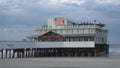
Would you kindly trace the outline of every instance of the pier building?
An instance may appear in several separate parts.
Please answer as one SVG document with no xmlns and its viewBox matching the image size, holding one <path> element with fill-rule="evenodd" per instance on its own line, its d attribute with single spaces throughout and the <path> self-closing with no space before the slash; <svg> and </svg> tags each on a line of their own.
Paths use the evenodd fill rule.
<svg viewBox="0 0 120 68">
<path fill-rule="evenodd" d="M 11 48 L 8 48 L 6 47 L 7 50 L 6 51 L 12 48 L 12 52 L 13 52 L 13 56 L 11 57 L 14 57 L 14 54 L 17 53 L 16 55 L 19 57 L 53 57 L 60 56 L 58 57 L 71 56 L 100 56 L 107 55 L 109 50 L 109 45 L 107 43 L 107 37 L 108 31 L 105 24 L 95 22 L 87 22 L 77 23 L 74 21 L 70 19 L 61 17 L 57 17 L 57 18 L 48 19 L 48 21 L 47 25 L 39 26 L 36 29 L 36 35 L 30 36 L 28 37 L 29 41 L 21 43 L 21 45 L 20 45 L 17 43 L 12 43 L 15 45 L 9 45 L 11 47 Z M 1 48 L 1 54 L 3 55 L 3 49 L 5 49 L 4 47 L 2 50 Z M 7 44 L 4 46 L 9 46 Z M 1 42 L 0 44 L 1 46 Z M 21 47 L 22 46 L 24 47 Z"/>
</svg>

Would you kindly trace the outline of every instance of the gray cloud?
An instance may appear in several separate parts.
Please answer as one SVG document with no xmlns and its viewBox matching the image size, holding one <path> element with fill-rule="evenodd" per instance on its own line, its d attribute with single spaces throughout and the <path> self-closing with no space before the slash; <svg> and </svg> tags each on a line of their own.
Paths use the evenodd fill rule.
<svg viewBox="0 0 120 68">
<path fill-rule="evenodd" d="M 61 17 L 66 17 L 74 19 L 72 20 L 81 21 L 90 21 L 97 20 L 98 22 L 102 22 L 108 25 L 108 29 L 110 30 L 110 34 L 109 35 L 112 39 L 115 34 L 118 38 L 120 33 L 120 32 L 116 31 L 116 30 L 120 28 L 118 25 L 120 25 L 119 23 L 120 19 L 120 0 L 0 0 L 0 26 L 13 25 L 13 27 L 17 25 L 26 26 L 38 25 L 42 25 L 47 23 L 47 19 L 52 17 L 56 17 L 60 16 Z M 23 32 L 30 32 L 29 29 L 27 29 Z M 13 28 L 9 27 L 13 30 L 13 29 L 17 29 L 17 27 Z M 115 37 L 114 40 L 119 42 Z M 22 31 L 18 31 L 23 33 Z M 0 36 L 1 38 L 2 36 L 2 35 Z M 8 27 L 3 27 L 6 28 Z M 23 28 L 18 28 L 21 29 Z M 32 29 L 31 27 L 30 29 Z M 110 41 L 112 41 L 111 39 Z"/>
<path fill-rule="evenodd" d="M 5 25 L 7 26 L 3 25 L 5 26 L 0 26 L 0 41 L 7 41 L 5 40 L 12 41 L 21 41 L 21 40 L 26 38 L 28 36 L 36 34 L 35 33 L 34 29 L 35 31 L 35 26 L 31 26 L 17 25 L 12 26 L 14 25 Z"/>
</svg>

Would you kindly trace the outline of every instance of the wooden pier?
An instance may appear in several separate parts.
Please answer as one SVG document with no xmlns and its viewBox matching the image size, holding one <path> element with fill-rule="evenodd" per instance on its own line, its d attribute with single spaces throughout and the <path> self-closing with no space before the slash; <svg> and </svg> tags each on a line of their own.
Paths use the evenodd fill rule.
<svg viewBox="0 0 120 68">
<path fill-rule="evenodd" d="M 13 49 L 2 49 L 0 50 L 1 56 L 0 54 L 1 58 L 1 59 L 8 58 L 31 58 L 34 57 L 32 58 L 37 57 L 84 57 L 82 56 L 91 57 L 92 56 L 93 57 L 106 55 L 110 52 L 108 52 L 109 48 L 109 45 L 104 45 L 106 44 L 102 45 L 104 44 L 100 45 L 96 45 L 96 47 L 94 48 L 27 48 Z"/>
</svg>

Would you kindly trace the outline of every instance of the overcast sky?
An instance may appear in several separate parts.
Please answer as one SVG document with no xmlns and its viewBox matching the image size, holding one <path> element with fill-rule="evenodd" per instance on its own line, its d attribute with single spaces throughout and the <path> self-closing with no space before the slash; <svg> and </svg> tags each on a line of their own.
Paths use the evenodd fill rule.
<svg viewBox="0 0 120 68">
<path fill-rule="evenodd" d="M 97 20 L 98 24 L 100 22 L 106 24 L 109 31 L 109 40 L 107 40 L 111 43 L 118 43 L 120 42 L 119 38 L 120 40 L 120 0 L 0 0 L 0 40 L 21 40 L 27 36 L 32 35 L 36 34 L 35 33 L 34 31 L 36 26 L 46 24 L 48 18 L 59 17 L 65 17 L 70 18 L 76 21 L 81 22 L 86 21 L 92 22 L 95 20 Z"/>
</svg>

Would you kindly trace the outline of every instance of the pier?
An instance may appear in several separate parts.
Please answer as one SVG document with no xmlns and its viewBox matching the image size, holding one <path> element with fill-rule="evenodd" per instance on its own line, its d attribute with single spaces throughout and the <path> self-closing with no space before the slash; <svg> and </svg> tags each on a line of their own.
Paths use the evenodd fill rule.
<svg viewBox="0 0 120 68">
<path fill-rule="evenodd" d="M 79 48 L 81 47 L 77 48 L 78 47 L 70 48 L 71 47 L 67 48 L 39 48 L 41 47 L 33 48 L 35 47 L 35 43 L 33 46 L 31 45 L 28 44 L 32 42 L 17 42 L 16 43 L 21 43 L 24 45 L 20 45 L 18 46 L 18 44 L 16 44 L 16 47 L 15 45 L 15 42 L 5 42 L 3 42 L 8 44 L 13 43 L 14 43 L 14 46 L 11 46 L 11 49 L 8 45 L 8 48 L 6 45 L 6 48 L 0 49 L 0 57 L 1 59 L 14 58 L 28 58 L 43 57 L 85 57 L 83 56 L 88 57 L 89 57 L 93 56 L 91 57 L 101 56 L 105 55 L 109 53 L 108 50 L 109 46 L 104 44 L 105 45 L 96 45 L 96 47 L 94 48 Z M 17 47 L 21 47 L 20 46 L 24 46 L 24 48 L 17 48 Z M 31 46 L 31 48 L 26 48 L 29 47 L 30 47 Z M 0 43 L 4 43 L 2 42 L 0 42 Z M 34 43 L 33 41 L 32 43 Z"/>
</svg>

